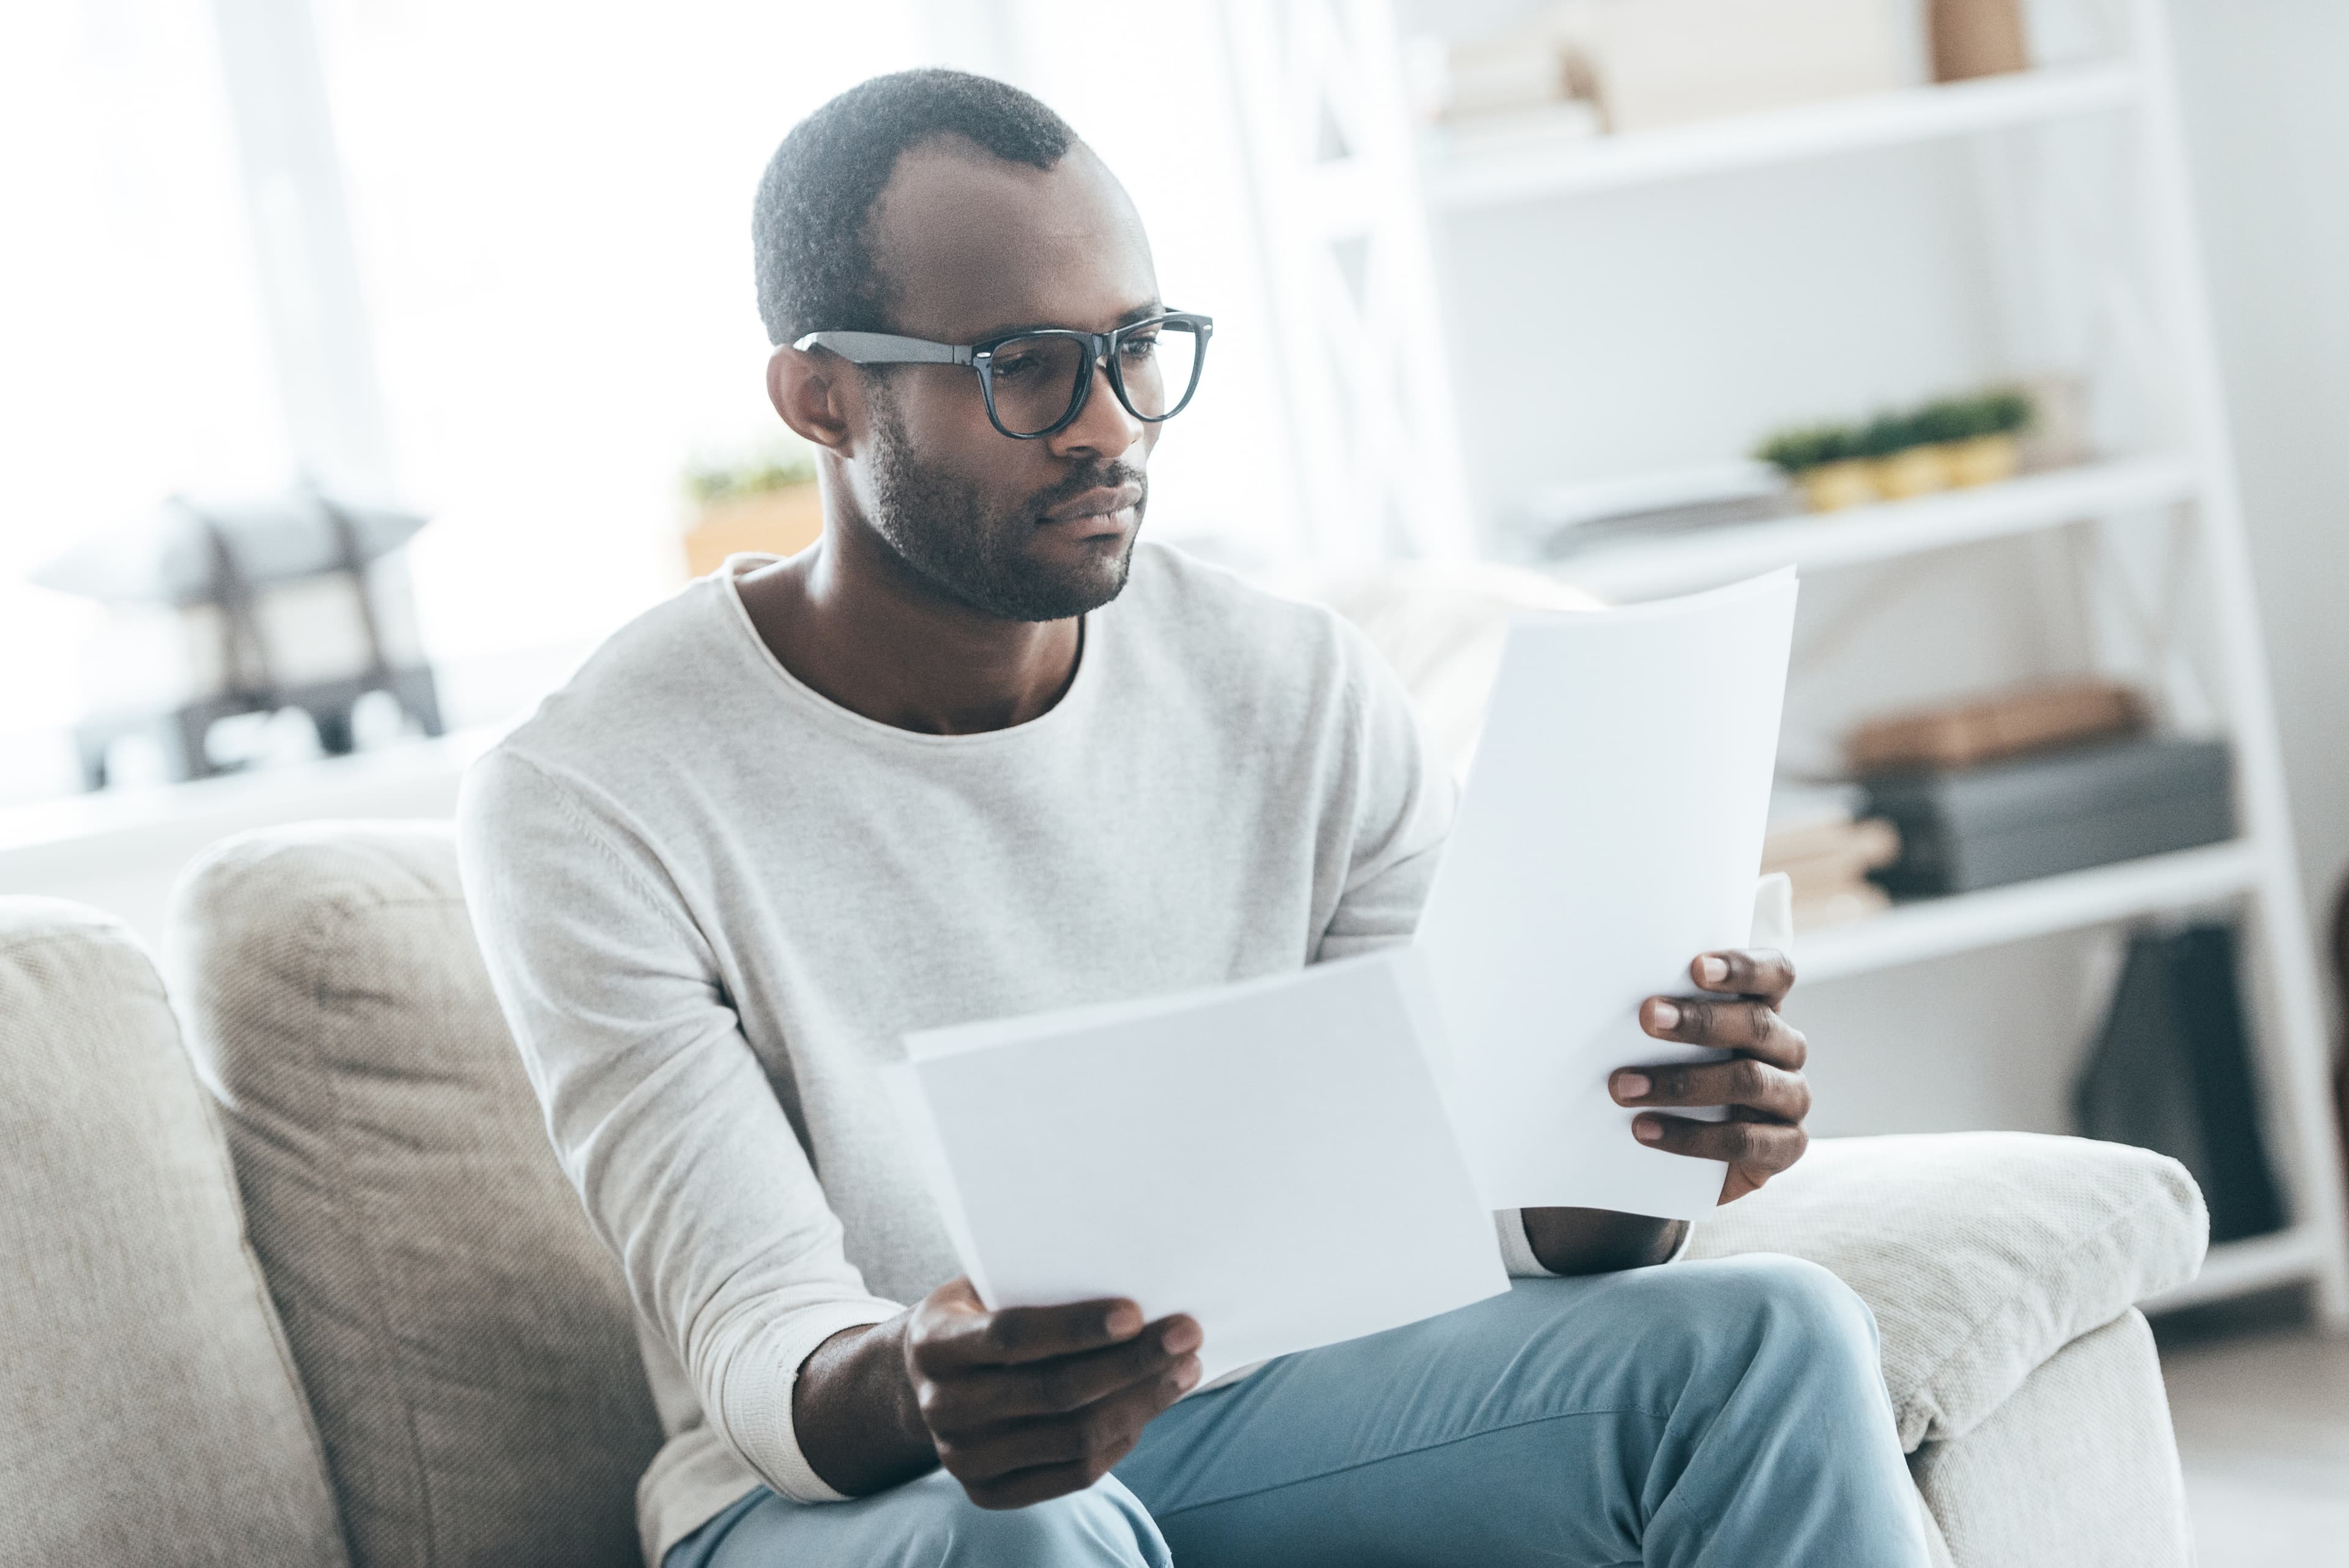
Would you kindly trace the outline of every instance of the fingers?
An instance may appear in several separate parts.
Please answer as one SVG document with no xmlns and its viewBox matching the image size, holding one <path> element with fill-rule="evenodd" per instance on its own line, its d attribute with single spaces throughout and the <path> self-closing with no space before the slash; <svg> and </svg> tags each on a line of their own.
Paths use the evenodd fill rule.
<svg viewBox="0 0 2349 1568">
<path fill-rule="evenodd" d="M 1086 1489 L 1103 1474 L 1082 1463 L 1070 1463 L 1020 1471 L 983 1481 L 962 1481 L 966 1493 L 978 1507 L 999 1511 L 1017 1510 Z"/>
<path fill-rule="evenodd" d="M 1782 1002 L 1795 983 L 1795 971 L 1790 957 L 1776 950 L 1728 950 L 1702 955 L 1692 962 L 1690 973 L 1696 984 L 1706 991 L 1762 999 L 1774 1006 Z"/>
<path fill-rule="evenodd" d="M 1138 1385 L 1186 1372 L 1195 1382 L 1202 1335 L 1195 1320 L 1180 1315 L 1152 1325 L 1150 1331 L 1123 1344 L 1080 1355 L 1010 1368 L 981 1368 L 927 1380 L 916 1392 L 923 1416 L 934 1433 L 960 1431 L 1016 1419 L 1074 1412 Z"/>
<path fill-rule="evenodd" d="M 1726 1162 L 1746 1173 L 1753 1186 L 1796 1163 L 1806 1147 L 1808 1137 L 1799 1126 L 1735 1118 L 1723 1122 L 1704 1122 L 1664 1115 L 1644 1114 L 1634 1119 L 1634 1134 L 1644 1143 L 1671 1153 Z"/>
<path fill-rule="evenodd" d="M 1806 1060 L 1806 1040 L 1787 1023 L 1770 1003 L 1754 1001 L 1718 1001 L 1702 998 L 1651 998 L 1640 1007 L 1640 1022 L 1645 1032 L 1659 1039 L 1741 1051 L 1779 1067 L 1798 1071 Z"/>
<path fill-rule="evenodd" d="M 936 1377 L 979 1366 L 1016 1366 L 1092 1351 L 1132 1339 L 1144 1327 L 1140 1309 L 1131 1301 L 1105 1300 L 1044 1307 L 1022 1307 L 988 1313 L 965 1283 L 959 1293 L 936 1292 L 918 1316 L 911 1355 L 916 1370 Z"/>
<path fill-rule="evenodd" d="M 934 1291 L 914 1315 L 905 1351 L 914 1399 L 941 1463 L 977 1503 L 988 1508 L 1019 1508 L 1089 1486 L 1129 1452 L 1147 1422 L 1199 1383 L 1202 1333 L 1196 1320 L 1179 1314 L 1145 1325 L 1134 1303 L 1109 1299 L 1048 1308 L 986 1310 L 966 1281 Z"/>
<path fill-rule="evenodd" d="M 1750 1055 L 1726 1061 L 1627 1069 L 1610 1076 L 1609 1091 L 1619 1105 L 1638 1106 L 1729 1106 L 1744 1108 L 1773 1120 L 1797 1123 L 1806 1118 L 1811 1106 L 1811 1091 L 1803 1075 Z"/>
<path fill-rule="evenodd" d="M 988 1503 L 987 1490 L 996 1489 L 1025 1497 L 1037 1469 L 1081 1476 L 1069 1490 L 1091 1484 L 1130 1453 L 1148 1421 L 1172 1404 L 1196 1379 L 1196 1363 L 1189 1363 L 1189 1376 L 1162 1376 L 1069 1414 L 1007 1423 L 937 1440 L 940 1463 L 979 1501 Z"/>
</svg>

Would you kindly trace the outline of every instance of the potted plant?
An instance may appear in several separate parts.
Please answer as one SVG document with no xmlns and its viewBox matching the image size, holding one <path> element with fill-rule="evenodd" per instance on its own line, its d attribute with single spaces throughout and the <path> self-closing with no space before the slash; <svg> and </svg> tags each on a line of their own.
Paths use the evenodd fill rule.
<svg viewBox="0 0 2349 1568">
<path fill-rule="evenodd" d="M 1966 401 L 1963 427 L 1946 442 L 1952 483 L 1961 486 L 1994 483 L 2013 477 L 2019 469 L 2019 436 L 2033 423 L 2033 409 L 2030 396 L 2018 389 L 1998 389 Z"/>
<path fill-rule="evenodd" d="M 1862 429 L 1859 442 L 1861 452 L 1874 462 L 1878 489 L 1889 500 L 1904 500 L 1950 487 L 1951 478 L 1947 459 L 1934 438 L 1942 422 L 1935 417 L 1935 406 L 1930 405 L 1910 414 L 1880 414 Z"/>
<path fill-rule="evenodd" d="M 730 556 L 743 552 L 792 556 L 815 541 L 822 532 L 823 512 L 812 454 L 803 447 L 778 445 L 735 462 L 700 461 L 689 465 L 684 478 L 684 491 L 697 512 L 683 539 L 689 572 L 699 576 L 717 570 Z"/>
<path fill-rule="evenodd" d="M 1764 443 L 1757 455 L 1785 472 L 1802 489 L 1807 507 L 1814 511 L 1833 511 L 1879 500 L 1875 468 L 1858 451 L 1855 432 L 1847 426 L 1827 423 L 1781 431 Z"/>
</svg>

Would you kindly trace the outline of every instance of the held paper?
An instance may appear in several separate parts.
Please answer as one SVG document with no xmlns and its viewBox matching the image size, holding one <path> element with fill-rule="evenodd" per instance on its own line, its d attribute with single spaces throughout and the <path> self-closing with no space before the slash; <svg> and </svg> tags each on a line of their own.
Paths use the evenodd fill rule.
<svg viewBox="0 0 2349 1568">
<path fill-rule="evenodd" d="M 1512 625 L 1461 805 L 1417 933 L 1449 1045 L 1454 1118 L 1487 1207 L 1590 1206 L 1669 1218 L 1695 1219 L 1715 1205 L 1726 1168 L 1640 1145 L 1605 1085 L 1613 1069 L 1723 1054 L 1657 1041 L 1641 1032 L 1635 1012 L 1646 996 L 1691 993 L 1689 961 L 1705 950 L 1745 946 L 1752 921 L 1796 596 L 1791 568 L 1708 594 L 1600 612 L 1520 616 Z"/>
<path fill-rule="evenodd" d="M 1416 953 L 1402 948 L 1205 992 L 909 1034 L 900 1109 L 966 1270 L 990 1308 L 1129 1296 L 1152 1318 L 1186 1311 L 1202 1323 L 1206 1379 L 1263 1359 L 1415 1322 L 1507 1290 L 1491 1225 L 1448 1124 L 1421 1030 L 1424 981 Z"/>
</svg>

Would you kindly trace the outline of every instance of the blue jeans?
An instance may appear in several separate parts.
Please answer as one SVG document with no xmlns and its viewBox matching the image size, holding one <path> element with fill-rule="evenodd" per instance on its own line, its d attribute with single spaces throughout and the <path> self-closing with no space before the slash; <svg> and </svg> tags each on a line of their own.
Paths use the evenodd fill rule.
<svg viewBox="0 0 2349 1568">
<path fill-rule="evenodd" d="M 892 1568 L 1339 1568 L 1654 1564 L 1682 1568 L 1924 1568 L 1923 1532 L 1882 1383 L 1874 1322 L 1860 1301 L 1824 1269 L 1783 1257 L 1754 1255 L 1580 1279 L 1517 1280 L 1508 1294 L 1403 1328 L 1279 1359 L 1237 1385 L 1187 1398 L 1156 1419 L 1115 1474 L 1085 1491 L 1012 1512 L 978 1510 L 943 1473 L 848 1503 L 799 1507 L 761 1488 L 670 1551 L 663 1568 L 783 1568 L 835 1563 Z"/>
</svg>

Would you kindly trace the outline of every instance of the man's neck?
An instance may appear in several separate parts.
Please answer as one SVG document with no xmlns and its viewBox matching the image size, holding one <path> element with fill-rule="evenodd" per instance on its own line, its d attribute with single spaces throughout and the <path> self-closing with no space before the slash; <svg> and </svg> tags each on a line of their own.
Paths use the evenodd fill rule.
<svg viewBox="0 0 2349 1568">
<path fill-rule="evenodd" d="M 737 580 L 743 604 L 764 643 L 788 671 L 826 700 L 878 722 L 921 733 L 960 734 L 1003 729 L 1032 720 L 1053 707 L 1073 679 L 1082 639 L 1081 618 L 1021 623 L 990 616 L 950 598 L 920 578 L 881 543 L 853 525 L 828 528 L 816 548 L 747 574 Z"/>
</svg>

